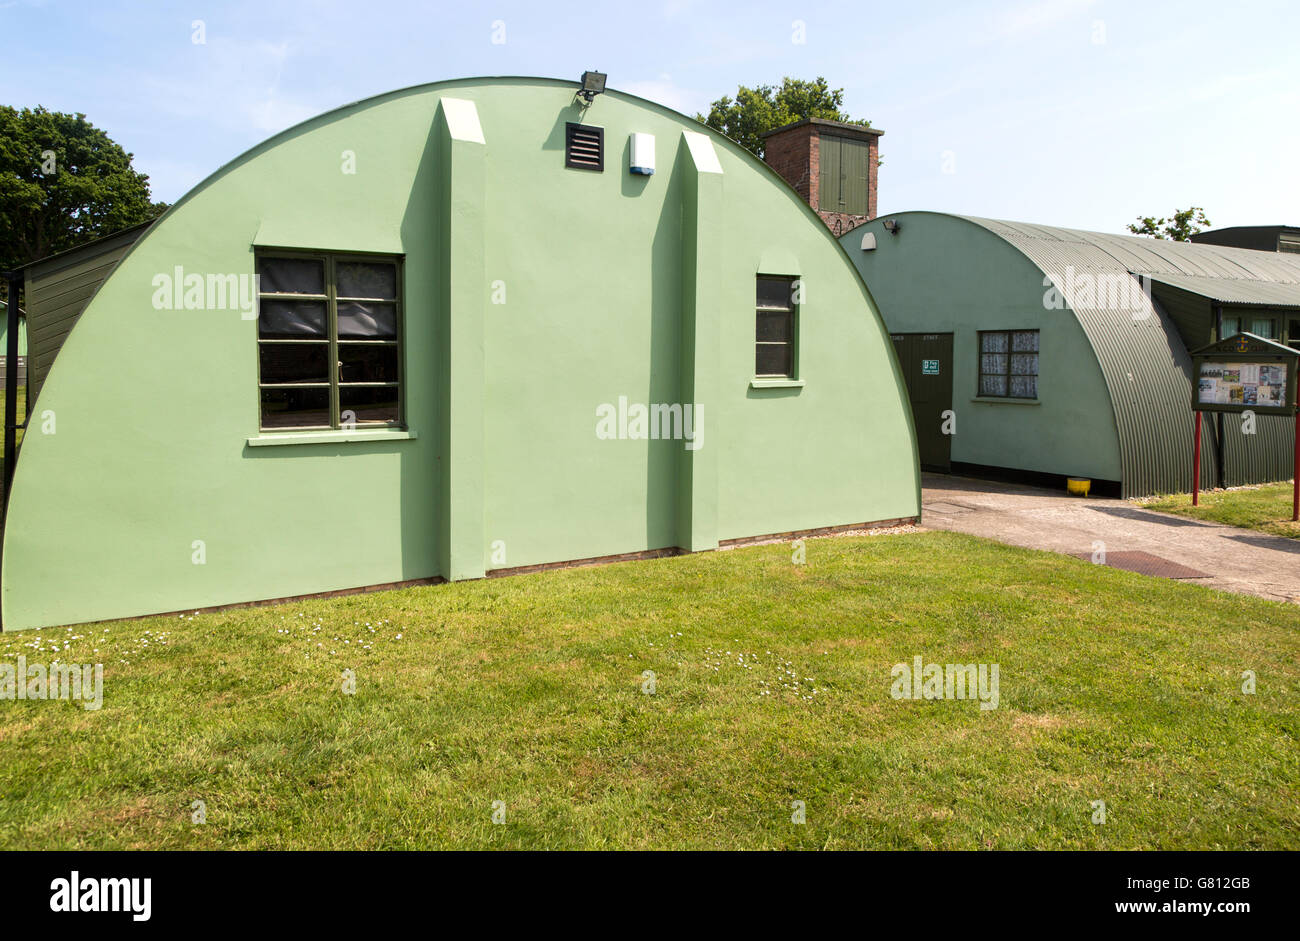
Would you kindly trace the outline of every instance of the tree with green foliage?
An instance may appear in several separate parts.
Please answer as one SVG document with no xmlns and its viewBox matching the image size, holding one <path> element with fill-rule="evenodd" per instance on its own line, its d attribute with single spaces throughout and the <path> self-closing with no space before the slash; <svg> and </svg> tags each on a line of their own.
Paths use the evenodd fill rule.
<svg viewBox="0 0 1300 941">
<path fill-rule="evenodd" d="M 1137 223 L 1129 223 L 1128 228 L 1133 234 L 1175 241 L 1189 241 L 1191 236 L 1212 225 L 1201 207 L 1192 206 L 1185 210 L 1176 210 L 1171 218 L 1139 217 Z"/>
<path fill-rule="evenodd" d="M 724 134 L 761 158 L 764 154 L 763 133 L 791 123 L 809 118 L 818 118 L 870 127 L 870 120 L 854 119 L 842 111 L 843 89 L 830 89 L 824 77 L 819 76 L 812 82 L 784 77 L 780 87 L 765 85 L 753 87 L 739 86 L 735 99 L 725 96 L 713 102 L 707 116 L 696 114 L 697 120 Z"/>
<path fill-rule="evenodd" d="M 152 202 L 147 176 L 132 168 L 132 155 L 85 119 L 85 115 L 51 112 L 42 107 L 18 109 L 0 105 L 0 270 L 9 270 L 56 252 L 65 250 L 158 216 L 167 204 Z"/>
</svg>

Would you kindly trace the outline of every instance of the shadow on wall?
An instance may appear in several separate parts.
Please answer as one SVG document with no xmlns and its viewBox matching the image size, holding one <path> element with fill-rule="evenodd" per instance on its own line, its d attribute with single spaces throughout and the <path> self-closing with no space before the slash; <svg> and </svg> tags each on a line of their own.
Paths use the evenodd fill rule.
<svg viewBox="0 0 1300 941">
<path fill-rule="evenodd" d="M 651 273 L 649 372 L 645 403 L 682 403 L 682 357 L 684 278 L 682 222 L 683 179 L 681 157 L 675 156 L 675 171 L 665 178 L 661 175 L 645 176 L 630 173 L 630 138 L 625 143 L 622 161 L 614 170 L 622 175 L 621 191 L 625 197 L 634 198 L 644 193 L 653 179 L 666 187 L 648 258 Z M 645 546 L 651 549 L 675 547 L 681 541 L 677 532 L 678 502 L 680 497 L 679 452 L 685 445 L 679 441 L 650 441 L 646 451 L 647 499 L 645 519 Z M 657 147 L 683 150 L 679 135 L 672 141 L 656 141 Z"/>
<path fill-rule="evenodd" d="M 442 545 L 442 476 L 446 467 L 441 451 L 443 438 L 437 377 L 443 373 L 436 367 L 444 353 L 443 305 L 438 298 L 438 265 L 443 250 L 441 226 L 441 183 L 438 170 L 439 135 L 436 113 L 406 201 L 406 210 L 400 225 L 400 240 L 407 253 L 404 264 L 406 310 L 435 311 L 434 317 L 405 316 L 403 344 L 405 365 L 403 376 L 407 426 L 420 436 L 412 441 L 397 442 L 400 459 L 400 533 L 403 579 L 448 576 L 439 561 L 446 558 L 450 548 Z M 424 369 L 410 369 L 416 356 L 429 365 Z M 411 382 L 412 375 L 427 377 L 423 383 Z M 425 251 L 410 251 L 422 245 Z"/>
<path fill-rule="evenodd" d="M 571 123 L 583 124 L 587 109 L 578 106 L 575 101 L 560 111 L 556 121 L 541 147 L 542 151 L 561 151 L 565 150 L 566 132 L 566 124 Z M 610 169 L 607 164 L 606 170 Z"/>
</svg>

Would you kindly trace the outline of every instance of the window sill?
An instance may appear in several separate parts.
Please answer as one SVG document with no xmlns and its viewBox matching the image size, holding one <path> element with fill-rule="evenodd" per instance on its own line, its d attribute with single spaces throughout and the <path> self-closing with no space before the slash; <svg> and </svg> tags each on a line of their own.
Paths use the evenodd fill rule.
<svg viewBox="0 0 1300 941">
<path fill-rule="evenodd" d="M 418 436 L 414 431 L 387 428 L 372 430 L 334 430 L 303 432 L 266 433 L 246 438 L 246 444 L 251 447 L 320 444 L 335 444 L 365 442 L 383 442 L 414 439 Z"/>
<path fill-rule="evenodd" d="M 804 380 L 784 378 L 752 378 L 749 384 L 751 388 L 757 389 L 778 388 L 802 388 L 805 384 Z"/>
<path fill-rule="evenodd" d="M 1036 398 L 1031 399 L 1027 398 L 1003 397 L 975 397 L 970 400 L 973 403 L 1003 405 L 1022 405 L 1037 406 L 1041 404 L 1040 400 Z"/>
</svg>

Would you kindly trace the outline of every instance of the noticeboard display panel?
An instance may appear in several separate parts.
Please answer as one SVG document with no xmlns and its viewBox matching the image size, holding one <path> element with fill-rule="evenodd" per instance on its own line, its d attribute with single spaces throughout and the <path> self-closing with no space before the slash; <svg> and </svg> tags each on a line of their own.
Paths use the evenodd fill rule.
<svg viewBox="0 0 1300 941">
<path fill-rule="evenodd" d="M 1274 364 L 1222 361 L 1201 361 L 1197 378 L 1198 384 L 1197 393 L 1199 405 L 1239 406 L 1243 408 L 1258 407 L 1285 407 L 1287 403 L 1287 367 L 1280 363 Z"/>
<path fill-rule="evenodd" d="M 1294 414 L 1296 410 L 1297 368 L 1297 351 L 1251 334 L 1240 334 L 1193 354 L 1193 410 L 1202 411 L 1243 412 L 1249 410 L 1259 414 Z"/>
</svg>

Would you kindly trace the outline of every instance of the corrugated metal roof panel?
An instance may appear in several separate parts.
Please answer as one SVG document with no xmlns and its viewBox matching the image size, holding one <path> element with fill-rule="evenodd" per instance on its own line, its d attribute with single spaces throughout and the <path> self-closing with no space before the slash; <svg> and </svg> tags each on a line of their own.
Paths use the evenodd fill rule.
<svg viewBox="0 0 1300 941">
<path fill-rule="evenodd" d="M 1016 244 L 1023 240 L 1040 243 L 1032 247 L 1035 252 L 1053 249 L 1063 258 L 1076 257 L 1076 266 L 1086 258 L 1108 257 L 1110 266 L 1145 273 L 1185 274 L 1211 277 L 1244 278 L 1300 284 L 1300 257 L 1291 257 L 1290 253 L 1267 252 L 1201 243 L 1178 242 L 1137 236 L 1102 233 L 976 217 L 962 216 Z"/>
<path fill-rule="evenodd" d="M 35 261 L 26 266 L 26 284 L 32 359 L 29 375 L 29 402 L 36 401 L 50 369 L 70 330 L 116 265 L 147 229 L 149 224 L 142 224 L 59 254 Z"/>
<path fill-rule="evenodd" d="M 1240 278 L 1217 278 L 1197 276 L 1165 274 L 1151 274 L 1151 280 L 1197 294 L 1219 303 L 1291 308 L 1300 306 L 1300 283 L 1286 283 Z"/>
</svg>

